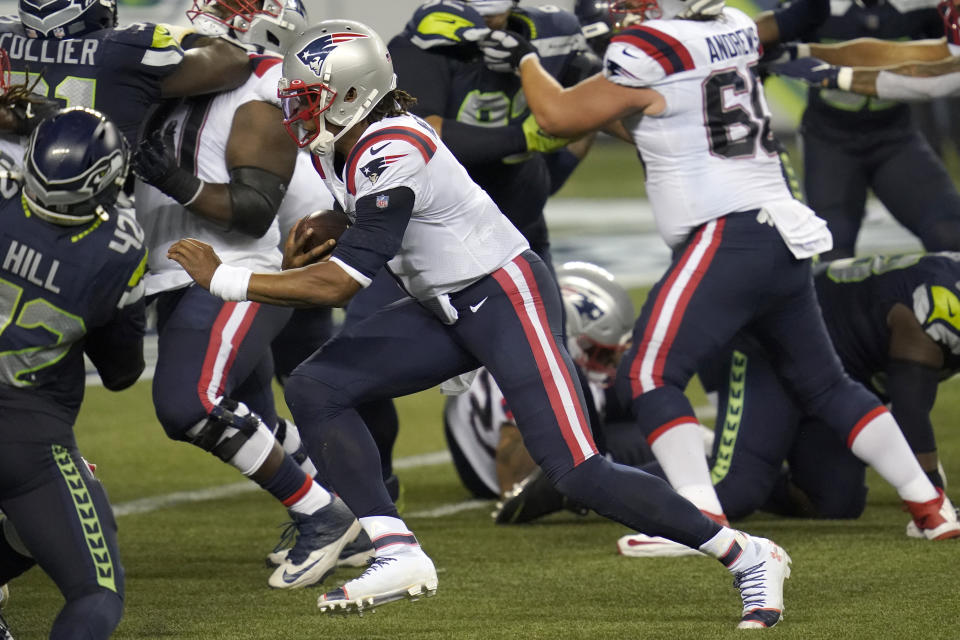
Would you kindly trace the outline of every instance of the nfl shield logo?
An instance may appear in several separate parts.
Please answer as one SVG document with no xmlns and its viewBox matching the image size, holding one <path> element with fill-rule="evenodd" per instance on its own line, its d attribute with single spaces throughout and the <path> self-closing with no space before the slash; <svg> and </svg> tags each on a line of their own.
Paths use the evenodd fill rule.
<svg viewBox="0 0 960 640">
<path fill-rule="evenodd" d="M 375 204 L 377 208 L 384 209 L 388 207 L 389 203 L 389 196 L 385 195 L 377 195 Z"/>
</svg>

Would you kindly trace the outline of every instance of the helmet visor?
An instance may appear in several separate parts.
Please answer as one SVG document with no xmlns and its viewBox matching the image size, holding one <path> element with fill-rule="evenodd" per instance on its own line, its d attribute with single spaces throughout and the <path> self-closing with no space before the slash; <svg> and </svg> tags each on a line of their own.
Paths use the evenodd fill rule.
<svg viewBox="0 0 960 640">
<path fill-rule="evenodd" d="M 307 84 L 300 80 L 281 79 L 278 90 L 284 121 L 284 125 L 288 133 L 297 143 L 301 149 L 307 146 L 326 128 L 321 120 L 323 113 L 329 109 L 337 96 L 337 92 L 323 83 Z"/>
</svg>

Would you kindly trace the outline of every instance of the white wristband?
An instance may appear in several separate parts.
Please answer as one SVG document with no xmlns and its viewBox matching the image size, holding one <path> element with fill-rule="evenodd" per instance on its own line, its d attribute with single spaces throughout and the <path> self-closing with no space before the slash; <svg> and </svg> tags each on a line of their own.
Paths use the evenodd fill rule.
<svg viewBox="0 0 960 640">
<path fill-rule="evenodd" d="M 253 273 L 249 268 L 220 264 L 211 279 L 209 289 L 210 293 L 226 301 L 247 301 L 247 291 L 250 278 Z"/>
<path fill-rule="evenodd" d="M 811 56 L 811 49 L 810 44 L 806 43 L 797 43 L 796 48 L 796 58 L 805 58 Z"/>
<path fill-rule="evenodd" d="M 854 69 L 851 67 L 844 66 L 839 69 L 837 77 L 837 84 L 838 88 L 844 91 L 850 91 L 852 85 Z"/>
</svg>

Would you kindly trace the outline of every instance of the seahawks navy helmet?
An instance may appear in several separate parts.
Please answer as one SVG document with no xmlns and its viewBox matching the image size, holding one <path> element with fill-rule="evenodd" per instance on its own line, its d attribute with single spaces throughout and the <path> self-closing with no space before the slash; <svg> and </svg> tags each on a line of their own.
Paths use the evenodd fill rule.
<svg viewBox="0 0 960 640">
<path fill-rule="evenodd" d="M 185 13 L 198 31 L 206 35 L 229 37 L 247 47 L 283 55 L 295 39 L 306 30 L 309 23 L 306 8 L 302 0 L 193 0 L 193 7 Z"/>
<path fill-rule="evenodd" d="M 576 0 L 574 12 L 580 23 L 582 33 L 595 52 L 599 55 L 603 55 L 613 33 L 618 27 L 618 20 L 611 11 L 611 0 Z"/>
<path fill-rule="evenodd" d="M 116 0 L 19 0 L 19 17 L 29 37 L 73 38 L 87 33 L 117 25 Z"/>
<path fill-rule="evenodd" d="M 106 215 L 104 208 L 115 203 L 126 178 L 129 161 L 127 144 L 120 130 L 102 114 L 92 109 L 81 107 L 75 107 L 61 110 L 41 122 L 29 137 L 24 159 L 24 197 L 30 210 L 42 218 L 60 225 L 78 225 Z"/>
</svg>

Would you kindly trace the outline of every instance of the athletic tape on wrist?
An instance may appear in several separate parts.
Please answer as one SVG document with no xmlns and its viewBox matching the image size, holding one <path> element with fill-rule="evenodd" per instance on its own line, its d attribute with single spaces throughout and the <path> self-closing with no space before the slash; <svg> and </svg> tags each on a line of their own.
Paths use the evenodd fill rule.
<svg viewBox="0 0 960 640">
<path fill-rule="evenodd" d="M 838 88 L 845 91 L 849 91 L 851 89 L 853 77 L 853 67 L 841 67 L 838 72 L 837 79 L 837 84 Z"/>
<path fill-rule="evenodd" d="M 248 268 L 221 264 L 216 270 L 211 280 L 209 289 L 210 293 L 226 301 L 247 301 L 247 291 L 252 270 Z"/>
<path fill-rule="evenodd" d="M 798 43 L 796 46 L 796 58 L 805 58 L 811 56 L 811 48 L 809 44 L 805 43 Z"/>
</svg>

